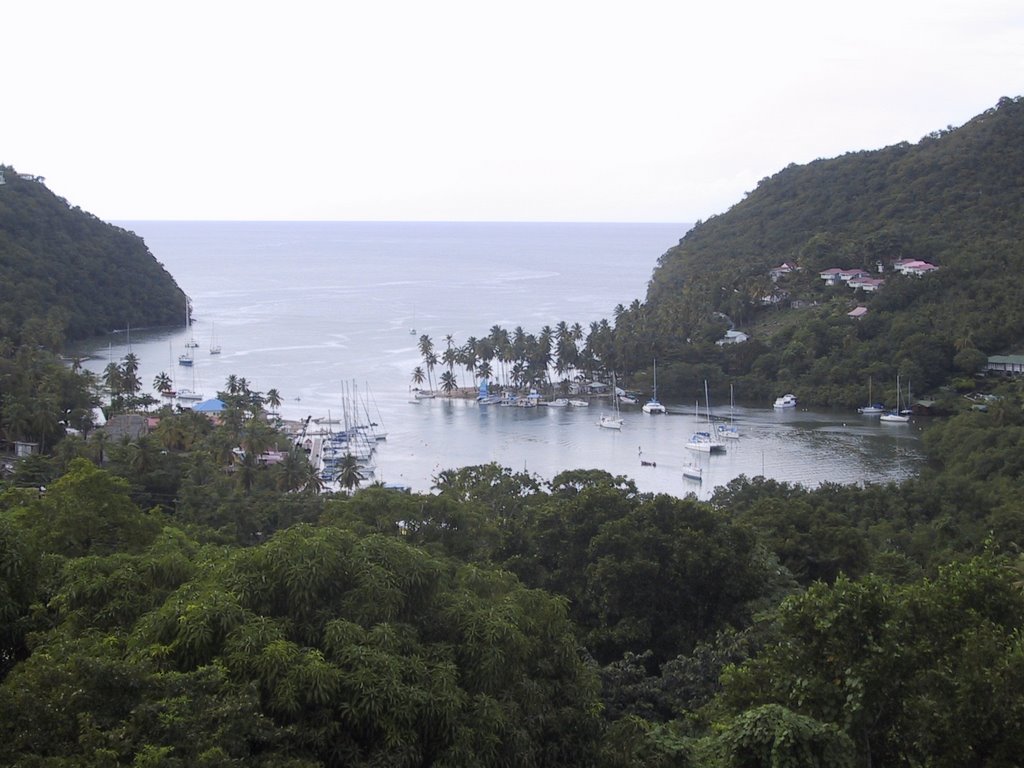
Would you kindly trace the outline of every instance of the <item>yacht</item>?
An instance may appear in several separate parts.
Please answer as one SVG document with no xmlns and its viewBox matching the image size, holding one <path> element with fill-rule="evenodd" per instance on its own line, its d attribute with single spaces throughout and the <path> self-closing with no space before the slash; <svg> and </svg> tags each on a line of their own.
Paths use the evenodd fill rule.
<svg viewBox="0 0 1024 768">
<path fill-rule="evenodd" d="M 797 399 L 795 395 L 790 393 L 784 395 L 777 398 L 774 402 L 774 408 L 785 408 L 796 407 L 797 403 Z"/>
</svg>

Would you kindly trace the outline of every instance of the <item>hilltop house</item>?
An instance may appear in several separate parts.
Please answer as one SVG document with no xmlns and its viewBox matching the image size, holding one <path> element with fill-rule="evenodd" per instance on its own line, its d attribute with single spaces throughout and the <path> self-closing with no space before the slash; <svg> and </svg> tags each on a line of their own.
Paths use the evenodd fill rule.
<svg viewBox="0 0 1024 768">
<path fill-rule="evenodd" d="M 920 277 L 925 274 L 929 273 L 938 269 L 938 267 L 934 265 L 924 261 L 913 259 L 900 259 L 893 263 L 894 270 L 902 274 Z"/>
</svg>

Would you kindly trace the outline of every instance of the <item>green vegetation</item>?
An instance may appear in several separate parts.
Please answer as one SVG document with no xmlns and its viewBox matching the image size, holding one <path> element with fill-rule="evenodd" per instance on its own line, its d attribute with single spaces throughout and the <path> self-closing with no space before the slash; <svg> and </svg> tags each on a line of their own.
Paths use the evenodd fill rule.
<svg viewBox="0 0 1024 768">
<path fill-rule="evenodd" d="M 106 223 L 59 198 L 38 181 L 22 179 L 13 168 L 0 166 L 5 182 L 0 188 L 0 337 L 14 344 L 41 345 L 57 351 L 65 340 L 80 339 L 118 329 L 181 325 L 185 314 L 185 296 L 137 235 Z"/>
<path fill-rule="evenodd" d="M 795 766 L 1015 766 L 1024 745 L 1024 387 L 1019 379 L 1000 381 L 985 410 L 966 410 L 932 425 L 924 437 L 930 464 L 918 478 L 897 485 L 800 487 L 759 478 L 738 478 L 707 502 L 640 493 L 631 480 L 599 471 L 566 471 L 548 482 L 494 465 L 447 469 L 436 476 L 434 494 L 408 494 L 372 486 L 351 494 L 322 494 L 304 454 L 267 423 L 280 395 L 253 392 L 243 378 L 228 377 L 220 419 L 162 408 L 155 430 L 112 440 L 89 419 L 100 381 L 68 369 L 46 348 L 7 341 L 0 356 L 0 426 L 6 439 L 38 442 L 43 452 L 17 461 L 0 483 L 0 764 L 20 766 L 533 766 L 768 768 Z M 943 364 L 971 374 L 970 350 L 1016 347 L 1020 309 L 999 304 L 1020 245 L 1006 234 L 1020 225 L 1020 174 L 976 170 L 995 208 L 934 187 L 983 136 L 1004 136 L 1022 106 L 1009 100 L 966 127 L 907 146 L 785 170 L 735 207 L 735 234 L 718 219 L 701 225 L 663 260 L 648 299 L 583 332 L 563 324 L 536 335 L 499 329 L 436 355 L 429 337 L 419 339 L 425 365 L 414 378 L 451 390 L 457 370 L 519 386 L 544 384 L 549 369 L 567 379 L 659 355 L 659 381 L 687 387 L 692 377 L 766 377 L 762 392 L 787 382 L 863 402 L 856 378 L 898 371 L 938 385 Z M 713 344 L 725 325 L 717 311 L 741 317 L 743 305 L 716 305 L 708 288 L 748 264 L 750 280 L 777 261 L 812 258 L 809 242 L 829 243 L 816 270 L 842 241 L 861 254 L 872 230 L 852 213 L 872 205 L 904 229 L 900 247 L 942 265 L 935 276 L 890 283 L 871 300 L 872 318 L 853 326 L 840 309 L 850 299 L 798 274 L 787 290 L 820 293 L 818 306 L 751 308 L 750 322 L 774 335 L 726 349 Z M 126 357 L 105 373 L 114 412 L 152 406 L 139 392 L 135 361 Z M 926 213 L 939 235 L 924 237 L 904 195 L 949 209 Z M 848 382 L 829 379 L 841 354 L 861 361 Z M 963 233 L 954 248 L 940 224 L 959 219 Z M 1006 324 L 981 322 L 987 303 L 1006 314 Z M 854 191 L 839 195 L 835 171 L 846 173 Z M 802 205 L 780 205 L 783 187 Z M 995 226 L 996 208 L 1015 221 Z M 903 328 L 912 339 L 883 340 Z M 897 166 L 903 182 L 884 183 Z M 275 448 L 282 461 L 259 461 Z"/>
</svg>

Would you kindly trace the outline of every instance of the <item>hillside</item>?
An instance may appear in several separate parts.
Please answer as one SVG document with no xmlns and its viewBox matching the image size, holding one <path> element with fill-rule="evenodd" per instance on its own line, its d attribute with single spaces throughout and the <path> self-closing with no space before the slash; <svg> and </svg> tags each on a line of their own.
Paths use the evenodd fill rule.
<svg viewBox="0 0 1024 768">
<path fill-rule="evenodd" d="M 40 343 L 55 348 L 64 340 L 79 339 L 117 329 L 182 324 L 184 320 L 185 296 L 171 276 L 149 251 L 140 236 L 104 222 L 53 194 L 41 181 L 22 178 L 14 168 L 0 167 L 5 182 L 0 186 L 0 337 L 19 343 Z"/>
<path fill-rule="evenodd" d="M 1024 100 L 1007 98 L 960 128 L 938 131 L 918 141 L 789 167 L 760 182 L 755 190 L 725 213 L 698 224 L 677 245 L 662 256 L 652 278 L 642 318 L 618 318 L 650 330 L 641 344 L 624 343 L 622 347 L 648 349 L 667 362 L 658 377 L 668 391 L 692 388 L 695 371 L 684 363 L 714 359 L 710 376 L 744 381 L 748 393 L 764 397 L 779 389 L 802 389 L 803 401 L 840 405 L 858 400 L 868 372 L 893 381 L 898 370 L 918 383 L 925 391 L 974 372 L 985 355 L 1018 351 L 1024 343 L 1024 306 L 1019 300 L 1019 280 L 1024 271 Z M 886 283 L 875 293 L 825 286 L 818 273 L 830 267 L 865 269 Z M 714 349 L 710 344 L 730 322 L 745 330 L 758 329 L 747 349 Z M 924 278 L 906 277 L 892 271 L 895 259 L 922 259 L 941 268 Z M 787 261 L 801 270 L 772 283 L 768 270 Z M 845 314 L 859 304 L 869 309 L 862 322 L 851 321 Z M 703 355 L 691 348 L 704 342 Z"/>
</svg>

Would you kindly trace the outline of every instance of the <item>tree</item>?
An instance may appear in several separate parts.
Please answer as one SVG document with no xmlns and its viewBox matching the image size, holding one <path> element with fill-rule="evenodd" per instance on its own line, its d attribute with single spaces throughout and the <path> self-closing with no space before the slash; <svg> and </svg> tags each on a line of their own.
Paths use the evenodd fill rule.
<svg viewBox="0 0 1024 768">
<path fill-rule="evenodd" d="M 1024 599 L 1017 572 L 1006 559 L 987 554 L 942 568 L 935 579 L 900 586 L 873 575 L 856 582 L 840 577 L 833 585 L 813 584 L 806 593 L 784 600 L 779 613 L 779 639 L 759 657 L 726 674 L 724 700 L 741 711 L 772 702 L 818 722 L 840 727 L 854 744 L 859 764 L 960 766 L 1013 764 L 1024 745 L 1024 705 L 1016 685 L 1024 674 Z"/>
<path fill-rule="evenodd" d="M 345 453 L 339 466 L 337 478 L 342 487 L 349 491 L 357 487 L 365 478 L 358 463 L 358 459 L 352 453 Z"/>
</svg>

